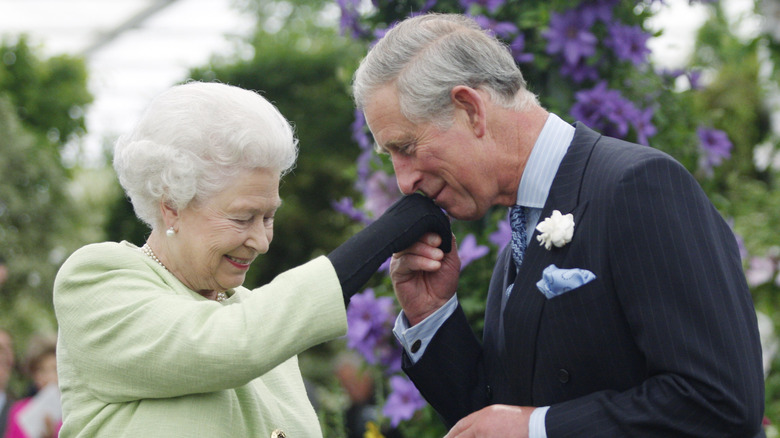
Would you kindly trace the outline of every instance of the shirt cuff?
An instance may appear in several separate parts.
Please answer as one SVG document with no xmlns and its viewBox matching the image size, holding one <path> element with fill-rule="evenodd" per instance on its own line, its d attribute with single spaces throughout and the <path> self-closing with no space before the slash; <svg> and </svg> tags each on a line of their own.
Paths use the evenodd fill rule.
<svg viewBox="0 0 780 438">
<path fill-rule="evenodd" d="M 458 304 L 457 298 L 455 295 L 445 304 L 418 324 L 409 328 L 409 323 L 403 312 L 398 315 L 393 330 L 395 336 L 410 358 L 413 364 L 416 363 L 425 351 L 432 338 L 445 321 L 453 314 Z"/>
<path fill-rule="evenodd" d="M 546 432 L 545 421 L 546 414 L 549 409 L 549 406 L 537 408 L 532 412 L 529 421 L 529 438 L 547 438 Z"/>
</svg>

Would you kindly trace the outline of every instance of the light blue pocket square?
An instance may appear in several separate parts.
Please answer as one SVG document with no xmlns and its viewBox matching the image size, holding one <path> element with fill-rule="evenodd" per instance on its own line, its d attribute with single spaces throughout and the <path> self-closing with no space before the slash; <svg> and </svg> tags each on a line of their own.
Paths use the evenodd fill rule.
<svg viewBox="0 0 780 438">
<path fill-rule="evenodd" d="M 537 281 L 537 287 L 545 296 L 548 299 L 556 297 L 590 282 L 596 278 L 594 274 L 588 270 L 576 268 L 570 269 L 562 269 L 553 264 L 544 269 L 541 280 Z"/>
</svg>

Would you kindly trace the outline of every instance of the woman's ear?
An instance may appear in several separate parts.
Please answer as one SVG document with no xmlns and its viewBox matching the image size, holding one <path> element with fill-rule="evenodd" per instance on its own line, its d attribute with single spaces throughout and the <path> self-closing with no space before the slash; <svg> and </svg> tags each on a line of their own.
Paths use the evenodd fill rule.
<svg viewBox="0 0 780 438">
<path fill-rule="evenodd" d="M 165 229 L 172 228 L 176 229 L 176 224 L 179 218 L 179 213 L 177 209 L 171 205 L 170 201 L 163 199 L 159 201 L 162 215 L 163 224 Z"/>
<path fill-rule="evenodd" d="M 464 111 L 474 132 L 477 137 L 481 137 L 485 135 L 486 129 L 486 102 L 481 94 L 471 87 L 460 85 L 453 88 L 451 92 L 451 98 L 456 110 L 460 110 Z"/>
</svg>

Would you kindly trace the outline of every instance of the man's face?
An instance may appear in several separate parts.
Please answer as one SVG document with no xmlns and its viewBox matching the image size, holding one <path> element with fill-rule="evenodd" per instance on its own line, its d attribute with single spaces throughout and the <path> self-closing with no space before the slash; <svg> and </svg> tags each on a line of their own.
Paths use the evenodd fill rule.
<svg viewBox="0 0 780 438">
<path fill-rule="evenodd" d="M 4 331 L 0 330 L 0 390 L 4 390 L 6 387 L 14 366 L 15 360 L 13 348 L 13 342 L 11 336 Z"/>
<path fill-rule="evenodd" d="M 450 215 L 458 219 L 473 220 L 481 218 L 490 206 L 495 196 L 495 179 L 491 177 L 490 157 L 481 150 L 479 141 L 469 123 L 468 115 L 462 110 L 456 108 L 453 125 L 448 129 L 443 131 L 431 123 L 414 124 L 401 113 L 395 86 L 391 84 L 378 89 L 365 107 L 366 121 L 379 147 L 390 154 L 400 189 L 406 195 L 421 191 Z"/>
</svg>

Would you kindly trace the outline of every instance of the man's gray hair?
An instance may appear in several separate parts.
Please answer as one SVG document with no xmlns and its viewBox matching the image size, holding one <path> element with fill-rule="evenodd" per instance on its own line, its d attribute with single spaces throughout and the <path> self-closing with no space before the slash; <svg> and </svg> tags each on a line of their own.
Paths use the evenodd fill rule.
<svg viewBox="0 0 780 438">
<path fill-rule="evenodd" d="M 373 47 L 362 61 L 354 76 L 353 93 L 357 107 L 363 109 L 376 90 L 394 82 L 398 91 L 401 110 L 405 117 L 414 122 L 428 121 L 447 126 L 451 120 L 453 107 L 450 92 L 455 86 L 462 85 L 486 91 L 495 103 L 504 107 L 520 110 L 533 103 L 538 103 L 535 95 L 527 90 L 525 81 L 507 46 L 484 30 L 471 18 L 456 14 L 438 14 L 430 13 L 404 20 L 394 27 Z"/>
<path fill-rule="evenodd" d="M 224 84 L 193 82 L 173 87 L 161 94 L 152 101 L 131 133 L 119 138 L 115 146 L 113 164 L 121 184 L 132 203 L 137 216 L 152 228 L 162 223 L 160 204 L 161 200 L 176 209 L 184 208 L 194 201 L 203 201 L 223 190 L 234 181 L 233 177 L 243 170 L 266 169 L 277 171 L 282 175 L 291 169 L 297 158 L 297 142 L 290 124 L 271 103 L 255 92 Z"/>
</svg>

